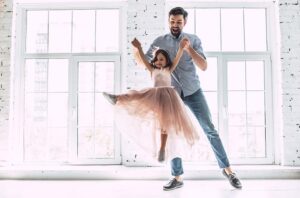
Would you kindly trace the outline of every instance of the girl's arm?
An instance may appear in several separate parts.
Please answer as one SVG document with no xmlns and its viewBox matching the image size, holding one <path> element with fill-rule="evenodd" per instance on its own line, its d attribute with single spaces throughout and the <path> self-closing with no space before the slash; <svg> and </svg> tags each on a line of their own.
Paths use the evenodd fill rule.
<svg viewBox="0 0 300 198">
<path fill-rule="evenodd" d="M 138 64 L 141 64 L 144 65 L 151 73 L 153 69 L 152 65 L 147 61 L 147 60 L 141 46 L 141 44 L 136 38 L 131 42 L 134 47 L 134 55 L 136 60 Z"/>
<path fill-rule="evenodd" d="M 172 66 L 170 68 L 170 72 L 172 72 L 176 69 L 176 65 L 177 66 L 182 55 L 184 50 L 184 46 L 185 48 L 187 38 L 183 38 L 180 42 L 179 44 L 179 48 L 177 52 L 176 56 L 173 61 L 172 64 Z"/>
</svg>

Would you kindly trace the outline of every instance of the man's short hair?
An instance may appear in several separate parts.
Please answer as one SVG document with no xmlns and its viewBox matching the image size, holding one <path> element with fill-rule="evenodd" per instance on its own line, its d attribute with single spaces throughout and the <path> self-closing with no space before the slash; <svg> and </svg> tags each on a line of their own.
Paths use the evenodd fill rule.
<svg viewBox="0 0 300 198">
<path fill-rule="evenodd" d="M 186 11 L 181 7 L 174 7 L 176 8 L 172 8 L 169 12 L 169 18 L 171 15 L 175 15 L 173 16 L 178 15 L 183 15 L 184 19 L 186 19 L 188 15 L 188 12 Z"/>
</svg>

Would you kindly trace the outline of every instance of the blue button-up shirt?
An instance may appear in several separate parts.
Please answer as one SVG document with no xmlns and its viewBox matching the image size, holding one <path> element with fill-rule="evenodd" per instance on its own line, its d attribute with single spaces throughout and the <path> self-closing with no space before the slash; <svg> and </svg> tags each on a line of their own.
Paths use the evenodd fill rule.
<svg viewBox="0 0 300 198">
<path fill-rule="evenodd" d="M 179 94 L 179 96 L 182 92 L 184 96 L 189 96 L 196 92 L 200 87 L 200 83 L 199 78 L 196 72 L 196 67 L 191 57 L 190 57 L 185 50 L 175 70 L 172 74 L 172 86 L 174 86 L 176 90 Z M 162 49 L 166 50 L 169 54 L 172 61 L 175 57 L 179 48 L 179 43 L 183 37 L 187 37 L 190 41 L 191 45 L 197 53 L 206 58 L 203 52 L 201 41 L 196 35 L 181 32 L 183 33 L 177 38 L 170 34 L 166 34 L 155 39 L 146 53 L 146 57 L 148 60 L 152 60 L 156 49 Z"/>
</svg>

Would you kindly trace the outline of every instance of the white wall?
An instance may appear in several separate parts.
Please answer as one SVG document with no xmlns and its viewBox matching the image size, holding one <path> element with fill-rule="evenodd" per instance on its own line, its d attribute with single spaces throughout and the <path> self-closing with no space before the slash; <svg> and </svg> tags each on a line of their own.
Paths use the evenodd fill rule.
<svg viewBox="0 0 300 198">
<path fill-rule="evenodd" d="M 283 138 L 282 136 L 283 148 L 282 163 L 285 165 L 300 165 L 300 0 L 279 0 L 279 14 L 281 37 L 281 54 L 280 54 L 282 70 L 282 102 L 283 132 L 282 130 Z"/>
<path fill-rule="evenodd" d="M 7 159 L 8 155 L 8 143 L 9 135 L 8 137 L 9 122 L 9 118 L 10 86 L 10 54 L 11 46 L 12 12 L 12 1 L 8 0 L 0 0 L 0 161 Z"/>
</svg>

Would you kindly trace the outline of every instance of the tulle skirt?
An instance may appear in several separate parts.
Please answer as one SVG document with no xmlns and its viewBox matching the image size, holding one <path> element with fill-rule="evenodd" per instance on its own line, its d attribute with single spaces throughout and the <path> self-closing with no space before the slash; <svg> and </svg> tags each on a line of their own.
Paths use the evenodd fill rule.
<svg viewBox="0 0 300 198">
<path fill-rule="evenodd" d="M 136 90 L 132 90 L 125 94 L 118 95 L 117 102 L 115 106 L 115 115 L 116 125 L 123 134 L 127 135 L 147 152 L 151 152 L 152 156 L 156 157 L 159 149 L 160 141 L 160 134 L 168 134 L 167 145 L 167 157 L 181 157 L 182 153 L 181 151 L 186 150 L 182 148 L 184 144 L 191 147 L 199 138 L 199 133 L 200 127 L 195 117 L 188 109 L 183 102 L 178 94 L 173 87 L 152 87 L 154 88 L 149 88 L 138 91 Z"/>
</svg>

